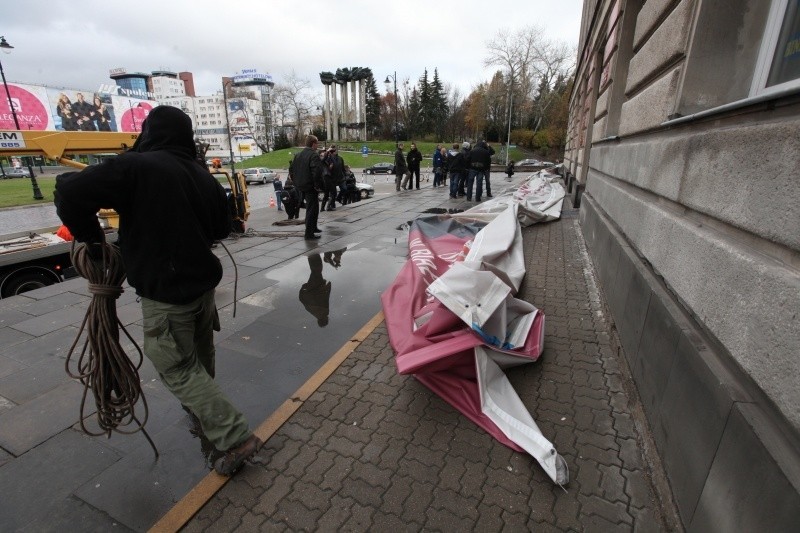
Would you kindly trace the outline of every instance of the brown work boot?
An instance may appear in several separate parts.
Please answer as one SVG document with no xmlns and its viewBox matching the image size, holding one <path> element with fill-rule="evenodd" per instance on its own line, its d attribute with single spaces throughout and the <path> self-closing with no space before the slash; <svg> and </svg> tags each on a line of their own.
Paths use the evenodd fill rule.
<svg viewBox="0 0 800 533">
<path fill-rule="evenodd" d="M 237 446 L 226 451 L 223 456 L 217 459 L 214 463 L 214 468 L 219 475 L 231 476 L 239 470 L 246 460 L 253 456 L 263 444 L 258 437 L 252 434 L 244 442 Z"/>
</svg>

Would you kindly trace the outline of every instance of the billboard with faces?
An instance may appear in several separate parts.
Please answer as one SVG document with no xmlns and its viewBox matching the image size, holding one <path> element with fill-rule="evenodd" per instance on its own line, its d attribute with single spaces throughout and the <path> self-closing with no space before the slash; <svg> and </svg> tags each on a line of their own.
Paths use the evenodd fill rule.
<svg viewBox="0 0 800 533">
<path fill-rule="evenodd" d="M 20 130 L 92 131 L 135 132 L 141 131 L 142 123 L 151 110 L 158 104 L 154 101 L 83 91 L 51 88 L 33 85 L 9 83 L 8 90 Z M 17 130 L 8 98 L 1 98 L 0 103 L 0 130 Z"/>
</svg>

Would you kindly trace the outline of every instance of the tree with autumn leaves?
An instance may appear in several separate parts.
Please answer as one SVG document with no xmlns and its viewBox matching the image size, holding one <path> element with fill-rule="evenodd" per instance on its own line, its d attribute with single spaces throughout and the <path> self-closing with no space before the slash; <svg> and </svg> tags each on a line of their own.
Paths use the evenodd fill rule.
<svg viewBox="0 0 800 533">
<path fill-rule="evenodd" d="M 378 116 L 367 122 L 375 125 L 374 135 L 385 138 L 394 138 L 395 110 L 396 105 L 399 138 L 451 142 L 484 138 L 492 142 L 506 142 L 510 136 L 510 142 L 531 149 L 544 157 L 559 157 L 563 153 L 566 134 L 568 100 L 572 85 L 575 51 L 564 43 L 545 38 L 541 28 L 530 26 L 516 31 L 500 30 L 487 44 L 486 66 L 498 67 L 490 79 L 479 84 L 466 96 L 460 95 L 458 89 L 448 87 L 439 77 L 438 68 L 434 68 L 432 77 L 426 68 L 415 84 L 411 84 L 409 79 L 397 80 L 398 95 L 389 90 L 383 98 L 375 91 L 369 93 L 367 107 L 380 110 Z"/>
</svg>

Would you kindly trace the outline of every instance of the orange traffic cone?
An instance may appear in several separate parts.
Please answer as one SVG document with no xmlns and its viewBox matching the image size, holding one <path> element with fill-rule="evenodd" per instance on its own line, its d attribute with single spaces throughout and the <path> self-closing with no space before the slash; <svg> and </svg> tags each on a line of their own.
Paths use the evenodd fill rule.
<svg viewBox="0 0 800 533">
<path fill-rule="evenodd" d="M 275 198 L 273 197 L 270 198 L 269 207 L 272 208 L 276 207 L 276 205 Z"/>
</svg>

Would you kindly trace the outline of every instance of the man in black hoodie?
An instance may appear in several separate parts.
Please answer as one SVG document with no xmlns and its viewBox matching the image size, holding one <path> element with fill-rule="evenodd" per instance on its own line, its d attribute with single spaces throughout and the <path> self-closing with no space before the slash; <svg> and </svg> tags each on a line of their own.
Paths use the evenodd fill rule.
<svg viewBox="0 0 800 533">
<path fill-rule="evenodd" d="M 55 199 L 58 215 L 77 240 L 91 245 L 105 241 L 96 213 L 100 208 L 112 208 L 120 215 L 119 244 L 129 283 L 141 298 L 144 335 L 144 351 L 158 372 L 164 384 L 197 419 L 205 435 L 223 455 L 215 461 L 214 467 L 220 474 L 231 475 L 261 447 L 261 441 L 251 432 L 243 415 L 233 406 L 214 381 L 215 354 L 212 332 L 220 329 L 213 291 L 223 276 L 221 263 L 210 249 L 214 241 L 227 237 L 231 224 L 225 193 L 218 181 L 198 162 L 190 118 L 176 107 L 157 106 L 144 121 L 141 134 L 130 151 L 79 172 L 59 176 L 56 182 Z"/>
</svg>

